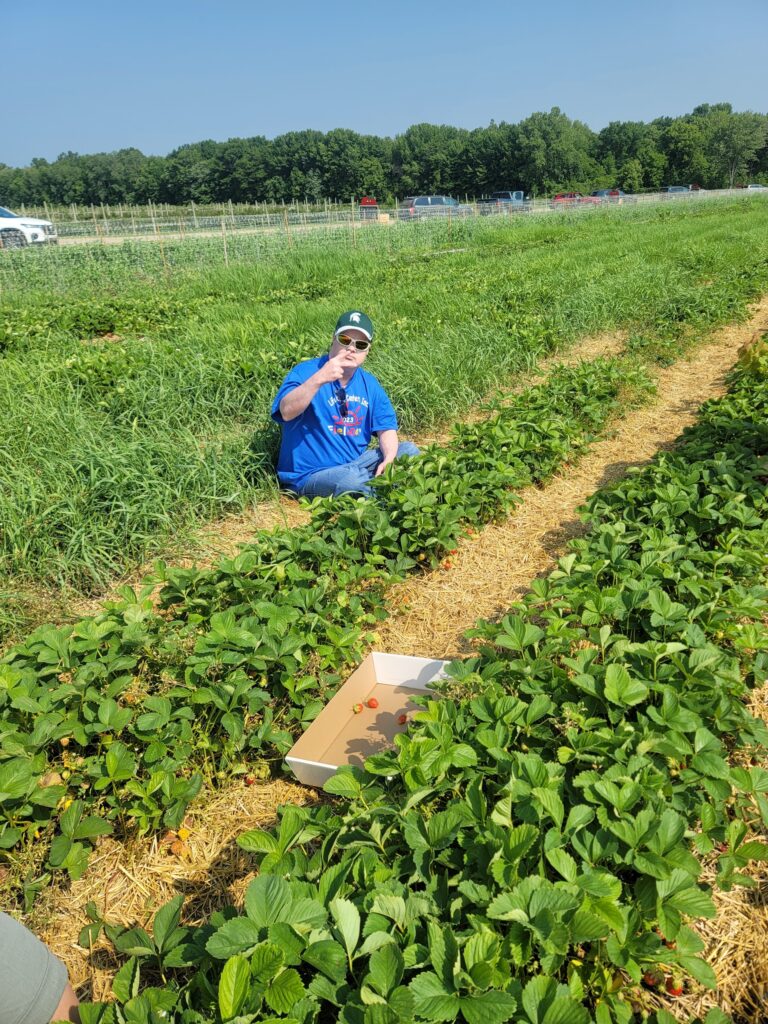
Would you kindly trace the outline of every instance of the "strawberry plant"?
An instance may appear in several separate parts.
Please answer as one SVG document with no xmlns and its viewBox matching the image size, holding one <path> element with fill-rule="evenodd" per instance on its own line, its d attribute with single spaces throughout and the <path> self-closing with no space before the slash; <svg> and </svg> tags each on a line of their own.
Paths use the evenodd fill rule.
<svg viewBox="0 0 768 1024">
<path fill-rule="evenodd" d="M 768 388 L 739 375 L 729 396 L 709 407 L 678 450 L 596 496 L 587 509 L 591 530 L 502 622 L 477 625 L 478 655 L 452 666 L 444 701 L 425 701 L 393 749 L 367 759 L 364 769 L 343 768 L 325 785 L 336 806 L 285 808 L 278 829 L 243 834 L 239 843 L 260 865 L 241 912 L 228 908 L 182 936 L 165 966 L 163 991 L 141 981 L 140 972 L 159 963 L 156 939 L 113 930 L 113 942 L 129 957 L 112 1003 L 86 1007 L 87 1020 L 121 1023 L 161 1008 L 170 1020 L 188 1021 L 190 1010 L 208 1019 L 374 1022 L 378 1020 L 614 1024 L 642 1021 L 670 1024 L 668 1011 L 644 1009 L 648 986 L 673 999 L 683 993 L 687 979 L 712 988 L 716 982 L 689 919 L 714 916 L 710 890 L 701 880 L 701 856 L 718 857 L 721 884 L 752 884 L 743 869 L 749 858 L 768 858 L 766 845 L 749 838 L 747 819 L 768 824 L 768 773 L 758 767 L 733 767 L 729 754 L 740 748 L 763 751 L 768 731 L 743 705 L 747 689 L 766 680 L 768 497 L 755 483 L 766 439 L 753 426 L 768 415 Z M 704 504 L 710 515 L 684 520 L 672 478 L 700 486 L 697 508 L 718 480 L 717 502 Z M 723 627 L 735 603 L 755 647 L 740 646 Z M 738 496 L 742 509 L 725 536 L 707 523 Z M 723 1014 L 713 1009 L 707 1024 L 722 1024 Z"/>
<path fill-rule="evenodd" d="M 65 787 L 47 798 L 82 800 L 121 830 L 175 828 L 203 783 L 203 770 L 211 781 L 250 754 L 267 755 L 276 763 L 342 677 L 343 670 L 358 660 L 377 621 L 385 615 L 384 586 L 422 565 L 438 565 L 466 528 L 496 517 L 515 501 L 513 488 L 546 477 L 566 454 L 580 448 L 617 409 L 628 388 L 641 395 L 649 389 L 646 377 L 612 360 L 555 373 L 548 385 L 531 388 L 498 412 L 486 433 L 459 427 L 450 447 L 431 450 L 406 470 L 399 468 L 378 487 L 376 500 L 318 501 L 313 506 L 313 521 L 305 528 L 275 531 L 214 570 L 158 570 L 164 582 L 160 615 L 149 600 L 151 585 L 137 593 L 128 588 L 98 616 L 63 628 L 41 627 L 0 662 L 7 686 L 0 694 L 0 713 L 7 752 L 38 760 L 37 778 L 50 769 L 59 770 Z M 53 817 L 52 807 L 32 813 L 25 803 L 5 841 L 9 850 Z M 52 867 L 64 867 L 66 858 L 55 857 Z"/>
</svg>

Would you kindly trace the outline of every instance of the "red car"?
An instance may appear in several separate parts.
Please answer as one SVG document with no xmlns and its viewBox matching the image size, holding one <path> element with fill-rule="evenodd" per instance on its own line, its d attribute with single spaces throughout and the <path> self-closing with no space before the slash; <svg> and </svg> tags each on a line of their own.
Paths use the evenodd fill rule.
<svg viewBox="0 0 768 1024">
<path fill-rule="evenodd" d="M 376 220 L 379 212 L 378 204 L 376 198 L 367 196 L 363 196 L 360 200 L 359 207 L 360 218 L 364 220 Z"/>
<path fill-rule="evenodd" d="M 563 192 L 555 195 L 550 202 L 550 206 L 554 209 L 560 209 L 580 205 L 599 205 L 601 200 L 597 197 L 591 196 L 585 196 L 579 192 Z"/>
</svg>

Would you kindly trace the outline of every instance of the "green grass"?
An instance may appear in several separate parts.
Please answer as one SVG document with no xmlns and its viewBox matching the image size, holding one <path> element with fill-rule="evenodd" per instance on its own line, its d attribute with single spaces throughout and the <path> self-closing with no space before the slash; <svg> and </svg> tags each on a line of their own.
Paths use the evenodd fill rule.
<svg viewBox="0 0 768 1024">
<path fill-rule="evenodd" d="M 612 210 L 586 216 L 392 226 L 286 236 L 237 236 L 187 241 L 8 252 L 0 263 L 0 403 L 0 590 L 18 593 L 31 584 L 93 591 L 197 522 L 275 493 L 272 464 L 278 438 L 267 414 L 281 376 L 297 360 L 323 351 L 339 311 L 358 305 L 369 311 L 380 333 L 367 365 L 391 392 L 405 433 L 425 431 L 458 418 L 497 386 L 504 388 L 542 356 L 598 330 L 628 329 L 637 352 L 674 350 L 681 338 L 743 315 L 747 304 L 768 285 L 768 205 L 731 200 L 690 209 Z"/>
</svg>

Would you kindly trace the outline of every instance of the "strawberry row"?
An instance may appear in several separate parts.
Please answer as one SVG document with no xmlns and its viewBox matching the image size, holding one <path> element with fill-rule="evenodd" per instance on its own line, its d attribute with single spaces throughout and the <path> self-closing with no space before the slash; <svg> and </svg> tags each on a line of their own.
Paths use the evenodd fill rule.
<svg viewBox="0 0 768 1024">
<path fill-rule="evenodd" d="M 767 492 L 768 363 L 765 357 L 755 374 L 739 373 L 727 398 L 709 405 L 678 449 L 590 500 L 586 515 L 590 531 L 502 622 L 477 625 L 477 656 L 454 665 L 441 700 L 430 700 L 393 751 L 370 757 L 363 769 L 342 769 L 325 787 L 337 803 L 308 809 L 285 806 L 277 829 L 245 833 L 239 843 L 260 865 L 241 912 L 227 907 L 200 927 L 181 926 L 181 895 L 157 913 L 153 930 L 106 928 L 125 961 L 113 984 L 117 1003 L 87 1006 L 85 1024 L 192 1020 L 370 1024 L 464 1020 L 469 1024 L 628 1024 L 639 1021 L 673 1024 L 667 1005 L 691 984 L 715 987 L 715 974 L 700 955 L 704 946 L 688 921 L 715 915 L 710 888 L 702 882 L 703 864 L 716 865 L 718 886 L 750 885 L 749 863 L 768 858 L 768 848 L 751 834 L 768 826 L 768 771 L 761 767 L 768 731 L 744 706 L 750 689 L 768 679 L 768 496 Z M 723 1024 L 726 1015 L 713 1008 L 706 1024 Z M 104 923 L 94 919 L 87 938 L 98 936 Z"/>
<path fill-rule="evenodd" d="M 216 570 L 165 570 L 159 610 L 150 598 L 152 583 L 138 593 L 126 589 L 98 615 L 66 627 L 41 627 L 0 661 L 0 847 L 11 861 L 35 839 L 40 850 L 50 843 L 46 872 L 29 873 L 23 880 L 28 900 L 56 868 L 78 877 L 86 866 L 90 842 L 108 830 L 176 828 L 206 779 L 269 773 L 371 639 L 374 624 L 386 615 L 385 587 L 406 573 L 438 564 L 464 531 L 503 513 L 515 502 L 514 490 L 544 478 L 566 459 L 573 457 L 629 402 L 649 392 L 648 377 L 616 359 L 564 370 L 516 397 L 482 425 L 457 427 L 451 445 L 432 449 L 379 485 L 375 500 L 317 501 L 309 526 L 266 534 Z"/>
</svg>

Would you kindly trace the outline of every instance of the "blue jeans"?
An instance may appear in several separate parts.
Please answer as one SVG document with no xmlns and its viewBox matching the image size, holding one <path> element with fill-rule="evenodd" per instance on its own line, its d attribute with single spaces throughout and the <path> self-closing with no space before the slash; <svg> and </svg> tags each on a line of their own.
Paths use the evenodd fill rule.
<svg viewBox="0 0 768 1024">
<path fill-rule="evenodd" d="M 296 492 L 300 495 L 311 498 L 318 497 L 337 496 L 346 492 L 355 492 L 369 497 L 374 491 L 368 485 L 384 456 L 379 448 L 367 450 L 354 461 L 318 471 L 310 476 Z M 417 456 L 421 453 L 415 444 L 406 441 L 399 444 L 396 457 Z"/>
</svg>

